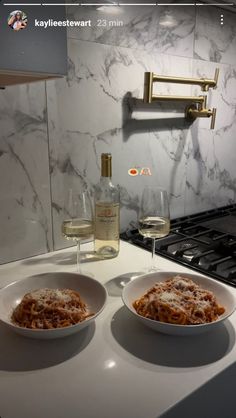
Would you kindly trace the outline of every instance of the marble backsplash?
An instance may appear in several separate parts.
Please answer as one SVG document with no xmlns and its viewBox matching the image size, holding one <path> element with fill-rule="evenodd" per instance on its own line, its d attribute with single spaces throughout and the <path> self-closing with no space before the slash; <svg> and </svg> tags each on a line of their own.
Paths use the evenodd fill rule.
<svg viewBox="0 0 236 418">
<path fill-rule="evenodd" d="M 123 28 L 95 27 L 97 20 L 112 18 L 105 11 L 87 7 L 82 10 L 72 6 L 68 9 L 68 18 L 91 18 L 94 26 L 78 30 L 72 29 L 68 32 L 68 77 L 63 79 L 11 87 L 0 93 L 0 162 L 1 216 L 0 263 L 6 262 L 61 248 L 69 244 L 61 236 L 60 228 L 64 213 L 66 191 L 74 184 L 79 190 L 85 187 L 92 188 L 99 179 L 101 152 L 111 152 L 113 156 L 113 175 L 121 190 L 121 224 L 123 230 L 136 222 L 142 187 L 147 183 L 162 185 L 168 190 L 172 218 L 236 202 L 236 176 L 235 163 L 236 143 L 235 139 L 236 125 L 236 14 L 224 11 L 225 27 L 220 26 L 220 9 L 211 7 L 210 15 L 207 8 L 169 8 L 169 15 L 166 7 L 125 7 L 115 18 L 124 22 Z M 208 107 L 217 107 L 216 129 L 210 130 L 210 119 L 199 119 L 191 125 L 184 120 L 183 105 L 158 104 L 147 106 L 142 103 L 144 71 L 151 71 L 166 75 L 208 77 L 213 77 L 216 66 L 220 68 L 219 82 L 216 90 L 210 90 L 208 94 Z M 199 87 L 163 83 L 155 86 L 156 91 L 163 94 L 198 95 L 202 93 Z M 150 177 L 142 176 L 130 177 L 127 170 L 132 167 L 149 167 L 152 173 Z M 163 21 L 172 14 L 172 28 L 163 26 Z"/>
<path fill-rule="evenodd" d="M 0 227 L 1 231 L 0 246 L 0 263 L 22 258 L 52 250 L 52 232 L 50 186 L 48 145 L 46 99 L 45 83 L 38 83 L 12 87 L 0 91 L 0 188 L 1 192 L 0 203 Z"/>
</svg>

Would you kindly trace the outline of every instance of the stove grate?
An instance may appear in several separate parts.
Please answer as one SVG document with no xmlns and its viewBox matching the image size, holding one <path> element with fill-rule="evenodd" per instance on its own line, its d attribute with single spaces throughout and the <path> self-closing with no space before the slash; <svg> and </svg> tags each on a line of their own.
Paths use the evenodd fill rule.
<svg viewBox="0 0 236 418">
<path fill-rule="evenodd" d="M 236 287 L 236 234 L 226 233 L 206 225 L 201 225 L 200 222 L 212 223 L 207 221 L 216 220 L 216 225 L 220 224 L 221 219 L 227 222 L 226 216 L 236 216 L 236 205 L 231 205 L 226 207 L 209 211 L 199 214 L 182 217 L 171 221 L 171 230 L 169 235 L 156 241 L 155 253 L 160 255 L 166 258 L 204 274 L 206 274 L 218 280 Z M 130 230 L 121 234 L 121 238 L 147 250 L 151 252 L 151 239 L 142 237 L 137 230 Z"/>
</svg>

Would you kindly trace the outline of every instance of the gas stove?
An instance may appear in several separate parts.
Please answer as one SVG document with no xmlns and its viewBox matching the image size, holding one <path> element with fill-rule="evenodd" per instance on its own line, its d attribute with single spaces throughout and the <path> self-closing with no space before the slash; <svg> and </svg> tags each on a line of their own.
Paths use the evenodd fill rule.
<svg viewBox="0 0 236 418">
<path fill-rule="evenodd" d="M 236 287 L 236 204 L 215 209 L 203 212 L 199 214 L 190 215 L 175 219 L 171 221 L 171 229 L 169 235 L 163 238 L 156 240 L 155 248 L 155 252 L 160 255 L 187 267 Z M 120 234 L 122 239 L 147 250 L 151 251 L 151 239 L 142 237 L 136 229 Z"/>
</svg>

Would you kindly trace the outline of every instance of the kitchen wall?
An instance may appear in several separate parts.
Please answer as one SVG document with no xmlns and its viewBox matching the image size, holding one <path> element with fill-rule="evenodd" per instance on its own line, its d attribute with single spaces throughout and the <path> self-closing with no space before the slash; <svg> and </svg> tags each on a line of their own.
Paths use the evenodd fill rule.
<svg viewBox="0 0 236 418">
<path fill-rule="evenodd" d="M 224 26 L 219 25 L 222 10 L 211 7 L 170 7 L 171 17 L 166 14 L 167 7 L 125 7 L 116 16 L 91 8 L 68 7 L 68 18 L 92 19 L 92 28 L 70 29 L 68 33 L 68 77 L 60 80 L 10 87 L 0 93 L 0 182 L 1 194 L 0 211 L 0 263 L 22 258 L 64 247 L 69 244 L 61 237 L 60 226 L 63 218 L 66 191 L 73 183 L 79 189 L 92 186 L 99 180 L 101 152 L 112 152 L 114 181 L 121 186 L 121 222 L 123 230 L 136 221 L 141 191 L 145 183 L 161 185 L 168 190 L 172 217 L 180 216 L 233 203 L 236 195 L 236 173 L 235 166 L 236 144 L 236 14 L 224 11 Z M 183 105 L 164 104 L 144 105 L 142 101 L 144 71 L 151 71 L 166 75 L 206 77 L 213 78 L 216 66 L 220 68 L 220 76 L 217 89 L 208 92 L 208 106 L 217 108 L 216 130 L 210 130 L 210 119 L 199 119 L 191 125 L 183 119 Z M 189 95 L 201 95 L 200 87 L 169 84 L 156 84 L 155 88 L 158 93 Z M 149 167 L 153 176 L 128 176 L 128 168 Z M 98 19 L 115 20 L 124 24 L 120 27 L 96 26 Z"/>
</svg>

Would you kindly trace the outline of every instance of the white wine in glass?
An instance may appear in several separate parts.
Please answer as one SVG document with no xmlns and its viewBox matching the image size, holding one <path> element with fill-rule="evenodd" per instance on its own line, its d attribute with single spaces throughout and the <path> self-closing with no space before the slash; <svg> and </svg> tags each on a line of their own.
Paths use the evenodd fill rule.
<svg viewBox="0 0 236 418">
<path fill-rule="evenodd" d="M 154 238 L 156 239 L 161 238 L 169 234 L 170 226 L 170 222 L 169 218 L 163 217 L 157 217 L 151 216 L 149 217 L 141 218 L 139 221 L 139 232 L 145 237 L 150 238 Z"/>
<path fill-rule="evenodd" d="M 64 237 L 68 240 L 74 240 L 77 244 L 77 270 L 79 273 L 79 266 L 80 244 L 81 240 L 87 240 L 93 238 L 94 229 L 94 225 L 93 212 L 91 200 L 88 191 L 85 191 L 80 193 L 73 190 L 69 189 L 67 197 L 65 203 L 65 211 L 68 216 L 62 223 L 61 231 Z"/>
<path fill-rule="evenodd" d="M 163 237 L 169 234 L 170 228 L 170 221 L 168 199 L 167 193 L 164 189 L 156 187 L 146 186 L 143 191 L 142 195 L 140 211 L 138 225 L 139 232 L 146 238 L 152 238 L 152 264 L 154 260 L 155 248 L 155 240 Z M 154 271 L 158 269 L 153 265 L 147 271 Z"/>
<path fill-rule="evenodd" d="M 92 238 L 93 232 L 93 224 L 92 220 L 82 219 L 71 219 L 63 221 L 62 226 L 62 233 L 65 238 L 69 240 L 75 240 L 75 242 L 78 238 L 81 239 L 87 239 Z"/>
</svg>

